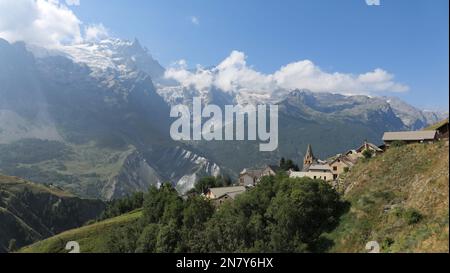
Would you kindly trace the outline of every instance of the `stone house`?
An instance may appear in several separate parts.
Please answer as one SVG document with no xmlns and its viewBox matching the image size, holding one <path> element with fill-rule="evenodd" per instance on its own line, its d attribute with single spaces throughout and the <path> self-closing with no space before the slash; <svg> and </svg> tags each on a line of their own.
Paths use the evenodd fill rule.
<svg viewBox="0 0 450 273">
<path fill-rule="evenodd" d="M 337 180 L 341 174 L 346 172 L 349 170 L 355 165 L 358 158 L 353 159 L 348 156 L 344 155 L 339 155 L 329 162 L 329 166 L 331 167 L 331 171 L 333 174 L 333 180 Z"/>
<path fill-rule="evenodd" d="M 268 176 L 272 176 L 276 175 L 276 173 L 280 171 L 280 167 L 272 165 L 268 165 L 263 169 L 245 169 L 240 173 L 239 178 L 239 184 L 240 186 L 251 187 L 255 186 L 261 181 L 262 177 Z"/>
<path fill-rule="evenodd" d="M 250 169 L 245 169 L 240 173 L 239 178 L 239 185 L 246 187 L 255 186 L 259 181 L 262 175 L 263 171 L 264 170 Z"/>
<path fill-rule="evenodd" d="M 220 205 L 224 203 L 225 202 L 233 200 L 239 195 L 245 192 L 246 191 L 246 187 L 242 186 L 235 186 L 231 187 L 227 187 L 213 188 L 209 189 L 207 193 L 205 195 L 206 198 L 212 200 L 216 205 Z"/>
</svg>

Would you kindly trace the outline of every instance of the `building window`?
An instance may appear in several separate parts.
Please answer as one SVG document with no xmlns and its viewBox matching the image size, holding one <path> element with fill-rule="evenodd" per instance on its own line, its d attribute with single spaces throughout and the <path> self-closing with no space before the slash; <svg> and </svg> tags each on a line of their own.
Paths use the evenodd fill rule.
<svg viewBox="0 0 450 273">
<path fill-rule="evenodd" d="M 337 171 L 338 167 L 337 169 L 337 166 L 334 166 L 333 169 L 335 171 Z"/>
</svg>

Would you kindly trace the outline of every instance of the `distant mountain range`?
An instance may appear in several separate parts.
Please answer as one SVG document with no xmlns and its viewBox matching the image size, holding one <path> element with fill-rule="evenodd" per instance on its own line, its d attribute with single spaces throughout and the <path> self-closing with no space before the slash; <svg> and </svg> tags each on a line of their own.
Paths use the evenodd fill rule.
<svg viewBox="0 0 450 273">
<path fill-rule="evenodd" d="M 355 96 L 311 92 L 307 90 L 281 90 L 268 94 L 247 92 L 231 93 L 215 89 L 203 91 L 183 87 L 163 77 L 165 70 L 137 40 L 133 42 L 113 39 L 92 43 L 64 46 L 57 50 L 50 50 L 18 43 L 12 44 L 0 39 L 0 173 L 19 176 L 39 182 L 52 182 L 80 196 L 107 199 L 122 197 L 134 191 L 141 191 L 165 181 L 171 181 L 182 193 L 191 188 L 200 176 L 226 174 L 235 178 L 241 169 L 276 162 L 283 156 L 298 160 L 302 157 L 307 144 L 312 144 L 318 156 L 325 157 L 355 147 L 366 139 L 379 144 L 383 132 L 389 130 L 408 130 L 419 129 L 445 118 L 446 114 L 422 111 L 395 98 Z M 169 117 L 170 106 L 180 103 L 190 104 L 194 96 L 202 97 L 205 103 L 213 103 L 222 106 L 227 104 L 274 103 L 280 105 L 280 148 L 271 153 L 259 153 L 257 142 L 173 142 L 169 135 L 169 127 L 172 121 Z"/>
</svg>

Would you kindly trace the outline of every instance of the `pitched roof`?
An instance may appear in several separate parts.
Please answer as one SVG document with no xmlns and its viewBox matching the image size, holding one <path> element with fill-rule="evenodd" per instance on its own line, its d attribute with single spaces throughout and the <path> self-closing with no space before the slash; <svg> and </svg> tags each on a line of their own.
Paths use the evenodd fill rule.
<svg viewBox="0 0 450 273">
<path fill-rule="evenodd" d="M 339 156 L 335 158 L 330 162 L 329 163 L 330 165 L 339 160 L 343 163 L 350 167 L 354 165 L 356 163 L 355 160 L 352 159 L 346 155 L 339 155 Z"/>
<path fill-rule="evenodd" d="M 264 170 L 262 169 L 244 169 L 240 174 L 240 176 L 247 174 L 248 175 L 255 178 L 258 178 L 263 175 L 262 174 Z"/>
<path fill-rule="evenodd" d="M 326 171 L 331 171 L 331 167 L 328 165 L 317 164 L 313 164 L 309 166 L 308 170 L 311 171 L 315 170 Z"/>
<path fill-rule="evenodd" d="M 225 187 L 215 188 L 211 188 L 210 191 L 215 197 L 216 199 L 224 196 L 227 195 L 233 199 L 235 198 L 235 196 L 246 191 L 246 188 L 243 186 L 235 186 L 233 187 Z"/>
<path fill-rule="evenodd" d="M 415 141 L 428 140 L 432 140 L 436 138 L 437 131 L 406 131 L 402 132 L 386 132 L 383 137 L 383 141 L 393 141 L 397 140 L 402 141 Z"/>
<path fill-rule="evenodd" d="M 366 141 L 366 142 L 357 149 L 355 150 L 359 152 L 365 149 L 366 145 L 367 146 L 371 148 L 376 151 L 382 152 L 382 148 L 381 150 L 377 145 L 370 143 Z"/>
</svg>

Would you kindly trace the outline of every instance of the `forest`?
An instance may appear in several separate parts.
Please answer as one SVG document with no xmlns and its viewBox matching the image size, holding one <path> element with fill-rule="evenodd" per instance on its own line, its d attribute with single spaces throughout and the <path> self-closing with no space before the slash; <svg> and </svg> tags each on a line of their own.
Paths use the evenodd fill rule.
<svg viewBox="0 0 450 273">
<path fill-rule="evenodd" d="M 180 197 L 175 189 L 169 184 L 164 184 L 160 188 L 152 187 L 143 197 L 136 195 L 126 202 L 133 208 L 132 204 L 138 204 L 142 199 L 143 207 L 143 216 L 136 223 L 115 229 L 109 236 L 107 240 L 108 251 L 116 253 L 189 253 L 256 252 L 260 253 L 269 252 L 320 252 L 332 247 L 332 242 L 321 235 L 334 229 L 339 222 L 340 216 L 348 210 L 348 204 L 340 199 L 339 194 L 325 182 L 308 178 L 292 179 L 282 174 L 276 176 L 265 177 L 258 186 L 237 197 L 234 201 L 215 207 L 211 201 L 198 194 L 192 194 L 185 198 Z M 205 184 L 214 184 L 214 178 L 209 177 L 199 181 L 197 191 L 201 193 Z"/>
</svg>

